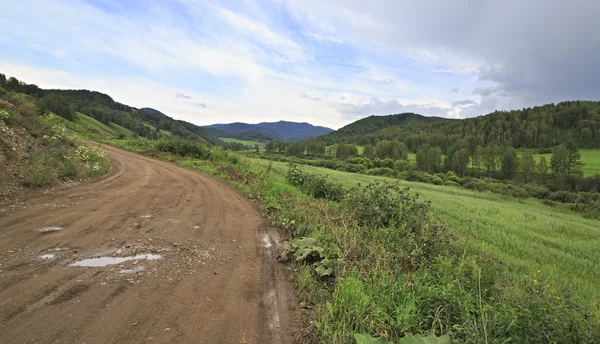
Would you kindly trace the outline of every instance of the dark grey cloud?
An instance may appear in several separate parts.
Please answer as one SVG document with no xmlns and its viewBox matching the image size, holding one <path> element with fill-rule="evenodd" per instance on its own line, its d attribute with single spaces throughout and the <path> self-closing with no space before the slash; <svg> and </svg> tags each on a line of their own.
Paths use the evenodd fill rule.
<svg viewBox="0 0 600 344">
<path fill-rule="evenodd" d="M 465 100 L 454 101 L 452 104 L 452 106 L 465 106 L 478 104 L 474 101 L 469 99 L 465 99 Z"/>
<path fill-rule="evenodd" d="M 412 104 L 404 105 L 394 98 L 388 101 L 383 101 L 375 97 L 371 97 L 367 103 L 357 104 L 349 104 L 345 103 L 335 105 L 336 109 L 341 113 L 343 118 L 347 120 L 353 120 L 370 115 L 378 115 L 395 114 L 409 112 L 416 113 L 428 116 L 448 117 L 448 113 L 450 109 L 440 107 L 433 105 L 426 105 Z"/>
<path fill-rule="evenodd" d="M 462 91 L 458 88 L 454 88 L 450 91 L 453 93 L 459 93 Z"/>
<path fill-rule="evenodd" d="M 197 103 L 198 106 L 205 109 L 207 108 L 207 104 L 205 103 Z"/>
<path fill-rule="evenodd" d="M 509 109 L 574 99 L 600 100 L 600 8 L 600 1 L 588 0 L 537 0 L 475 1 L 469 0 L 395 1 L 373 0 L 366 6 L 363 0 L 333 0 L 323 5 L 322 1 L 313 0 L 312 7 L 325 6 L 332 13 L 351 13 L 353 16 L 331 15 L 336 31 L 345 40 L 351 37 L 362 46 L 416 56 L 415 52 L 425 52 L 424 56 L 437 55 L 436 68 L 454 70 L 464 64 L 480 66 L 469 71 L 483 86 L 472 91 L 481 98 L 481 106 L 504 106 Z M 485 108 L 489 112 L 497 108 Z M 422 18 L 427 18 L 425 26 Z"/>
<path fill-rule="evenodd" d="M 191 96 L 183 94 L 184 93 L 177 93 L 175 94 L 176 98 L 191 99 Z"/>
</svg>

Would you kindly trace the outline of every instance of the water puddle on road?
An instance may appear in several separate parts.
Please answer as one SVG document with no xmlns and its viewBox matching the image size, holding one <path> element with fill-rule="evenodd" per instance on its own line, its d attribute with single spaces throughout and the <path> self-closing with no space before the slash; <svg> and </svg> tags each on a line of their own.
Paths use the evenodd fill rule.
<svg viewBox="0 0 600 344">
<path fill-rule="evenodd" d="M 119 270 L 119 273 L 122 274 L 132 274 L 134 273 L 143 271 L 145 269 L 144 266 L 139 266 L 129 269 L 123 269 Z"/>
<path fill-rule="evenodd" d="M 43 233 L 49 232 L 53 232 L 63 230 L 63 227 L 51 226 L 49 227 L 45 227 L 40 229 L 39 231 Z"/>
<path fill-rule="evenodd" d="M 141 254 L 136 256 L 116 257 L 102 257 L 86 259 L 78 261 L 74 263 L 70 264 L 70 266 L 81 267 L 104 267 L 110 265 L 120 264 L 128 261 L 135 260 L 159 260 L 163 258 L 161 255 L 153 254 Z"/>
<path fill-rule="evenodd" d="M 269 236 L 266 234 L 265 234 L 262 239 L 262 246 L 266 248 L 270 248 L 272 245 L 272 244 L 269 239 Z"/>
<path fill-rule="evenodd" d="M 55 254 L 43 254 L 45 255 L 40 255 L 39 258 L 41 260 L 50 260 L 55 258 Z"/>
</svg>

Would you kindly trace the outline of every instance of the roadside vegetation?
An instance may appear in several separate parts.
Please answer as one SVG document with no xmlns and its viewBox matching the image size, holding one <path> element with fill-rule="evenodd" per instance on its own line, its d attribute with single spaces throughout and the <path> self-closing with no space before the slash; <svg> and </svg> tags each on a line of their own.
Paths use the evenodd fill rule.
<svg viewBox="0 0 600 344">
<path fill-rule="evenodd" d="M 552 244 L 545 240 L 538 248 L 532 240 L 541 240 L 540 228 L 523 227 L 505 231 L 506 227 L 493 228 L 497 221 L 485 222 L 486 212 L 498 211 L 496 205 L 520 207 L 517 199 L 482 194 L 457 188 L 413 183 L 456 194 L 445 197 L 468 202 L 488 202 L 490 208 L 457 204 L 459 211 L 480 214 L 465 222 L 462 216 L 453 221 L 439 219 L 440 210 L 448 201 L 422 194 L 393 179 L 337 172 L 333 175 L 309 168 L 248 159 L 220 148 L 205 149 L 199 158 L 182 152 L 174 154 L 172 148 L 147 140 L 113 140 L 117 145 L 172 161 L 214 175 L 231 183 L 249 197 L 259 200 L 264 215 L 287 232 L 287 255 L 291 260 L 297 275 L 296 286 L 299 299 L 311 307 L 311 321 L 298 336 L 301 342 L 352 343 L 407 343 L 413 333 L 421 341 L 486 343 L 597 342 L 600 338 L 596 309 L 588 294 L 563 281 L 572 278 L 555 279 L 562 266 L 569 266 L 568 262 L 542 260 L 559 257 L 560 247 L 547 254 L 542 246 Z M 591 267 L 597 262 L 591 246 L 584 251 L 572 250 L 572 255 Z M 528 244 L 531 249 L 524 265 L 517 264 Z M 539 212 L 545 206 L 527 201 L 526 205 Z M 495 235 L 501 245 L 488 252 Z M 564 214 L 566 222 L 576 219 L 578 215 Z M 584 285 L 595 289 L 592 275 Z M 592 270 L 585 270 L 578 276 L 581 281 Z M 578 270 L 571 265 L 568 270 L 576 275 Z M 590 233 L 598 232 L 590 221 Z M 523 246 L 510 247 L 518 239 Z M 559 265 L 554 270 L 546 271 L 553 264 Z"/>
<path fill-rule="evenodd" d="M 0 121 L 4 127 L 0 135 L 3 143 L 2 148 L 1 163 L 7 174 L 11 171 L 21 185 L 34 188 L 52 185 L 62 181 L 83 179 L 102 175 L 106 173 L 109 167 L 106 152 L 94 146 L 90 146 L 80 143 L 69 135 L 69 131 L 62 125 L 60 120 L 43 106 L 35 102 L 32 98 L 12 93 L 0 88 Z"/>
</svg>

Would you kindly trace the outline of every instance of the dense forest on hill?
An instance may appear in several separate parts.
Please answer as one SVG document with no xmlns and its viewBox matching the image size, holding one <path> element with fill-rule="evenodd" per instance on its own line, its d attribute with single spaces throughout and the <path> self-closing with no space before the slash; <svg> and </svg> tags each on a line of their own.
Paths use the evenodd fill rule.
<svg viewBox="0 0 600 344">
<path fill-rule="evenodd" d="M 372 116 L 353 123 L 337 131 L 314 139 L 328 144 L 343 143 L 351 143 L 359 145 L 375 144 L 384 140 L 397 140 L 406 144 L 411 152 L 416 152 L 421 145 L 428 144 L 434 147 L 440 147 L 444 153 L 453 146 L 459 149 L 469 146 L 494 146 L 520 148 L 549 148 L 570 142 L 581 148 L 600 148 L 600 102 L 590 101 L 568 101 L 555 104 L 551 104 L 519 110 L 501 111 L 478 117 L 459 120 L 448 120 L 437 118 L 430 118 L 410 113 L 386 116 Z"/>
<path fill-rule="evenodd" d="M 411 113 L 403 113 L 399 114 L 382 116 L 371 116 L 358 120 L 331 133 L 314 138 L 310 141 L 323 142 L 329 145 L 340 143 L 353 143 L 361 145 L 369 143 L 375 144 L 378 140 L 377 138 L 371 138 L 371 134 L 376 133 L 384 129 L 392 127 L 401 126 L 411 127 L 414 125 L 429 125 L 445 123 L 453 120 L 437 117 L 427 117 L 422 115 Z"/>
<path fill-rule="evenodd" d="M 13 77 L 8 78 L 0 72 L 0 87 L 16 92 L 23 93 L 40 99 L 39 104 L 58 115 L 72 121 L 78 112 L 83 113 L 105 124 L 114 123 L 129 129 L 137 135 L 153 139 L 157 139 L 165 134 L 161 130 L 169 131 L 173 135 L 187 139 L 199 141 L 211 145 L 225 145 L 220 139 L 209 133 L 206 129 L 184 121 L 175 120 L 156 110 L 150 109 L 138 109 L 116 102 L 108 95 L 99 92 L 86 90 L 66 90 L 42 89 L 35 85 L 25 83 Z"/>
</svg>

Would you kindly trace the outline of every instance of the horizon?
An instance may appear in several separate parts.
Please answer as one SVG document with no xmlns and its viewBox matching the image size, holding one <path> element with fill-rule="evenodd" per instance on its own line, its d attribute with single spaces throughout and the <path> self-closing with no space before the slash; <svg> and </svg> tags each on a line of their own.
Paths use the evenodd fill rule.
<svg viewBox="0 0 600 344">
<path fill-rule="evenodd" d="M 535 1 L 474 4 L 466 0 L 452 3 L 435 1 L 425 4 L 376 1 L 366 5 L 359 1 L 243 1 L 224 4 L 211 1 L 142 2 L 52 1 L 42 2 L 25 0 L 1 2 L 0 16 L 5 24 L 0 30 L 0 72 L 43 88 L 86 89 L 107 94 L 116 101 L 138 108 L 149 107 L 160 111 L 173 118 L 202 126 L 227 123 L 296 122 L 337 129 L 364 117 L 412 112 L 426 116 L 466 118 L 484 115 L 495 111 L 512 110 L 579 99 L 600 100 L 600 60 L 595 58 L 600 52 L 600 23 L 594 18 L 600 11 L 600 4 L 581 0 L 568 3 Z"/>
</svg>

